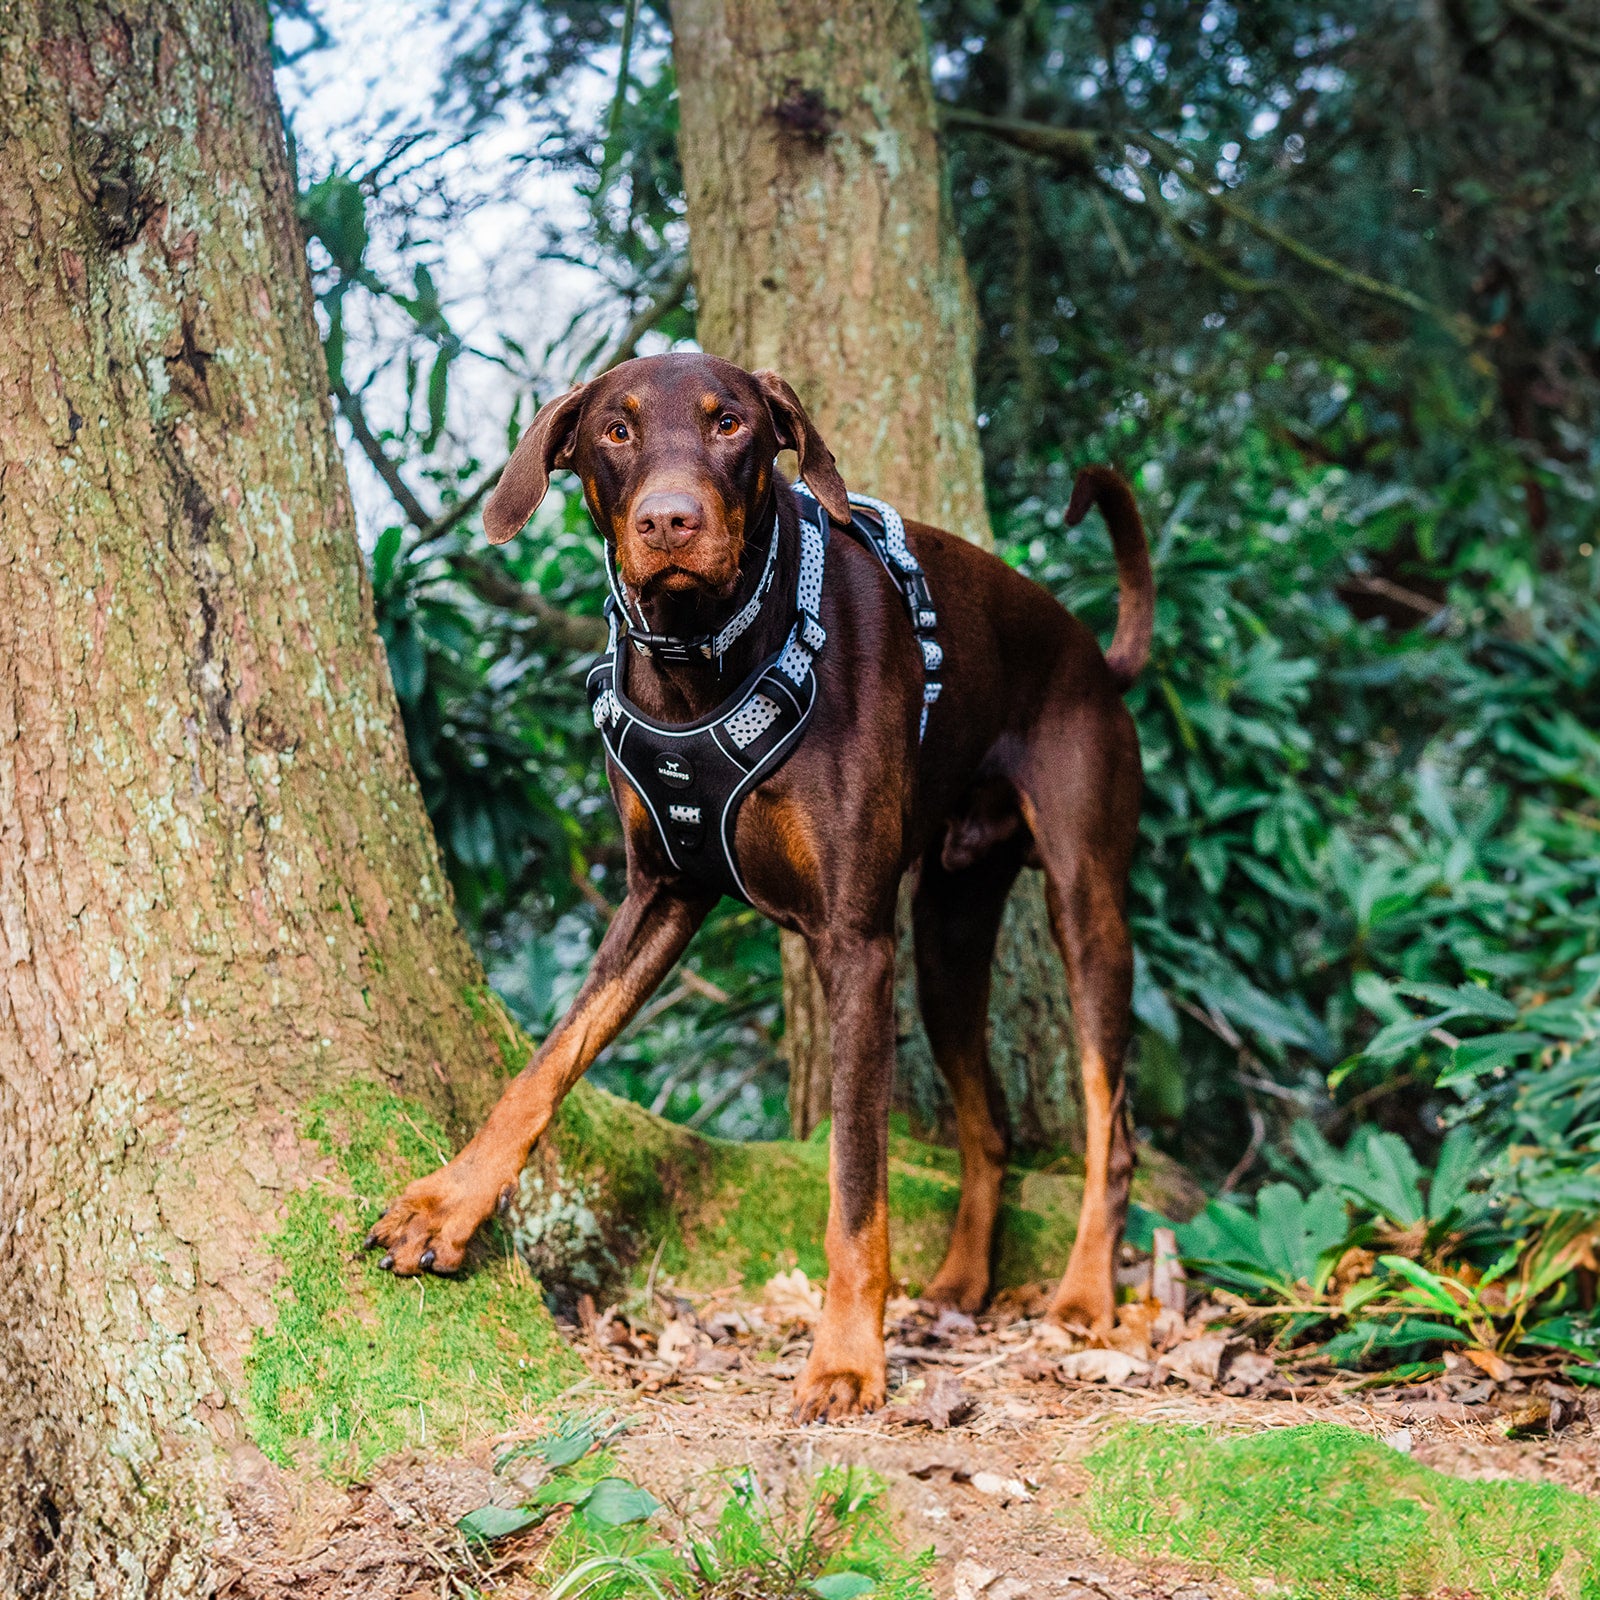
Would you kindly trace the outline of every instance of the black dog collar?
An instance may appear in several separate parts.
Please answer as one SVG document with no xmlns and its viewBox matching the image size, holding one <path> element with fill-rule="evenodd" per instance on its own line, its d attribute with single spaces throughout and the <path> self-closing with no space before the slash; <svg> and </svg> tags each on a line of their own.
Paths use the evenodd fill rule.
<svg viewBox="0 0 1600 1600">
<path fill-rule="evenodd" d="M 723 658 L 734 643 L 752 625 L 760 613 L 775 576 L 779 524 L 775 505 L 763 570 L 752 595 L 733 617 L 716 632 L 686 637 L 653 632 L 646 627 L 641 609 L 636 623 L 627 592 L 619 577 L 610 543 L 604 544 L 604 562 L 612 599 L 625 624 L 628 641 L 641 654 L 679 663 L 699 657 L 714 661 L 720 673 Z"/>
</svg>

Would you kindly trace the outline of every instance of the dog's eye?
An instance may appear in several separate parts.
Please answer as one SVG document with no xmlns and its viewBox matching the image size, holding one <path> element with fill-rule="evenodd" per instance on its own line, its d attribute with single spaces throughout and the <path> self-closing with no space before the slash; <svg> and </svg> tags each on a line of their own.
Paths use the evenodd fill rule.
<svg viewBox="0 0 1600 1600">
<path fill-rule="evenodd" d="M 716 425 L 718 432 L 725 436 L 735 433 L 741 425 L 740 419 L 732 413 L 724 413 L 719 418 Z"/>
<path fill-rule="evenodd" d="M 605 437 L 613 443 L 621 444 L 628 442 L 630 435 L 629 429 L 626 423 L 619 421 L 611 424 L 606 430 Z"/>
</svg>

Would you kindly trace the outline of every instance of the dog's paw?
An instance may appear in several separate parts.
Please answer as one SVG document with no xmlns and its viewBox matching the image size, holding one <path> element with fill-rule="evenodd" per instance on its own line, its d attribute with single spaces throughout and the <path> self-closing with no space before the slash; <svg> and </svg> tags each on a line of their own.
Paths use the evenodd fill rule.
<svg viewBox="0 0 1600 1600">
<path fill-rule="evenodd" d="M 847 1364 L 820 1358 L 815 1349 L 795 1386 L 792 1413 L 797 1422 L 836 1421 L 881 1407 L 886 1397 L 886 1368 L 880 1351 L 878 1360 Z"/>
<path fill-rule="evenodd" d="M 410 1184 L 367 1235 L 364 1248 L 384 1250 L 379 1266 L 404 1277 L 425 1272 L 449 1274 L 459 1270 L 473 1235 L 509 1191 L 506 1186 L 475 1183 L 470 1174 L 456 1171 L 455 1161 L 438 1171 Z"/>
<path fill-rule="evenodd" d="M 922 1294 L 925 1300 L 969 1314 L 980 1311 L 988 1295 L 989 1277 L 986 1261 L 974 1270 L 965 1260 L 954 1264 L 948 1260 Z"/>
<path fill-rule="evenodd" d="M 1080 1289 L 1063 1283 L 1050 1303 L 1047 1316 L 1056 1323 L 1072 1328 L 1088 1330 L 1096 1336 L 1106 1336 L 1116 1327 L 1115 1301 L 1109 1295 L 1092 1287 Z"/>
</svg>

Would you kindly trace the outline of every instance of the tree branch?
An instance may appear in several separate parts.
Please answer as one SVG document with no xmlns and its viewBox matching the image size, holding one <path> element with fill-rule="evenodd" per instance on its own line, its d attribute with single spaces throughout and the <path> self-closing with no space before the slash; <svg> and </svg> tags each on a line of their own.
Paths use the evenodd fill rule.
<svg viewBox="0 0 1600 1600">
<path fill-rule="evenodd" d="M 357 443 L 409 522 L 419 530 L 426 529 L 432 519 L 402 477 L 398 466 L 387 455 L 380 441 L 370 428 L 359 400 L 342 382 L 335 385 L 332 391 Z"/>
<path fill-rule="evenodd" d="M 466 496 L 449 507 L 420 530 L 420 543 L 428 543 L 441 537 L 474 512 L 499 481 L 508 463 L 503 463 L 485 476 Z"/>
<path fill-rule="evenodd" d="M 608 628 L 600 618 L 569 612 L 551 602 L 535 589 L 519 583 L 494 562 L 462 551 L 446 556 L 453 575 L 469 586 L 485 603 L 535 619 L 556 646 L 586 653 L 604 648 Z M 360 401 L 345 385 L 337 385 L 333 391 L 355 439 L 424 544 L 449 531 L 474 510 L 504 471 L 503 466 L 486 476 L 469 495 L 436 518 L 431 518 L 404 480 L 366 420 Z"/>
<path fill-rule="evenodd" d="M 955 107 L 947 107 L 940 112 L 944 127 L 979 132 L 1020 149 L 1049 158 L 1065 169 L 1087 177 L 1095 173 L 1097 158 L 1108 141 L 1106 136 L 1094 131 L 1064 128 L 1013 118 L 998 118 Z"/>
<path fill-rule="evenodd" d="M 472 589 L 487 604 L 537 620 L 555 645 L 575 651 L 592 652 L 604 648 L 608 632 L 603 618 L 570 612 L 550 601 L 536 589 L 518 582 L 493 561 L 469 552 L 454 552 L 445 558 L 453 574 Z"/>
<path fill-rule="evenodd" d="M 1398 305 L 1437 322 L 1460 343 L 1470 344 L 1480 331 L 1466 316 L 1441 308 L 1409 290 L 1372 277 L 1334 261 L 1218 191 L 1187 168 L 1185 153 L 1156 135 L 1129 132 L 1127 139 L 1219 212 L 1306 265 L 1370 297 Z"/>
<path fill-rule="evenodd" d="M 1482 331 L 1464 315 L 1441 308 L 1409 290 L 1340 264 L 1212 187 L 1189 169 L 1184 151 L 1153 134 L 1129 132 L 1121 136 L 1225 216 L 1315 270 L 1367 296 L 1397 305 L 1437 322 L 1462 344 L 1470 344 Z M 974 131 L 1053 160 L 1062 170 L 1080 176 L 1097 177 L 1097 161 L 1110 152 L 1111 138 L 1096 132 L 1002 118 L 951 108 L 942 113 L 946 127 Z M 1237 280 L 1229 285 L 1243 292 L 1287 292 L 1282 286 L 1232 272 L 1186 235 L 1173 235 L 1189 255 L 1217 275 L 1230 274 Z M 1522 0 L 1506 0 L 1521 15 Z M 1549 25 L 1552 19 L 1539 17 L 1539 23 Z M 1153 186 L 1144 184 L 1147 200 Z"/>
<path fill-rule="evenodd" d="M 1506 9 L 1514 16 L 1527 23 L 1557 42 L 1600 60 L 1600 39 L 1589 37 L 1557 18 L 1545 15 L 1532 0 L 1503 0 Z"/>
<path fill-rule="evenodd" d="M 668 314 L 682 303 L 693 280 L 692 264 L 686 255 L 672 276 L 663 287 L 661 294 L 640 310 L 629 323 L 603 371 L 634 357 L 639 342 L 643 336 L 657 326 Z"/>
<path fill-rule="evenodd" d="M 1291 314 L 1299 319 L 1323 347 L 1331 351 L 1339 351 L 1339 343 L 1328 323 L 1292 289 L 1280 280 L 1258 278 L 1230 266 L 1195 239 L 1161 193 L 1159 184 L 1149 170 L 1140 168 L 1137 175 L 1146 203 L 1181 252 L 1226 287 L 1238 293 L 1253 295 L 1274 295 L 1281 299 Z M 1109 192 L 1120 195 L 1120 191 L 1101 183 Z"/>
</svg>

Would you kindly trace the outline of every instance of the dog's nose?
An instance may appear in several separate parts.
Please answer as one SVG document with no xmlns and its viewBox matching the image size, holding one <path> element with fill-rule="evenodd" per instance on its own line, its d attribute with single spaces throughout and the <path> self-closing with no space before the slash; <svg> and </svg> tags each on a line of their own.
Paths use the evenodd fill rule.
<svg viewBox="0 0 1600 1600">
<path fill-rule="evenodd" d="M 691 540 L 701 527 L 703 511 L 700 501 L 690 494 L 682 492 L 657 492 L 645 496 L 636 507 L 634 521 L 636 530 L 648 546 L 665 552 L 680 548 Z"/>
</svg>

